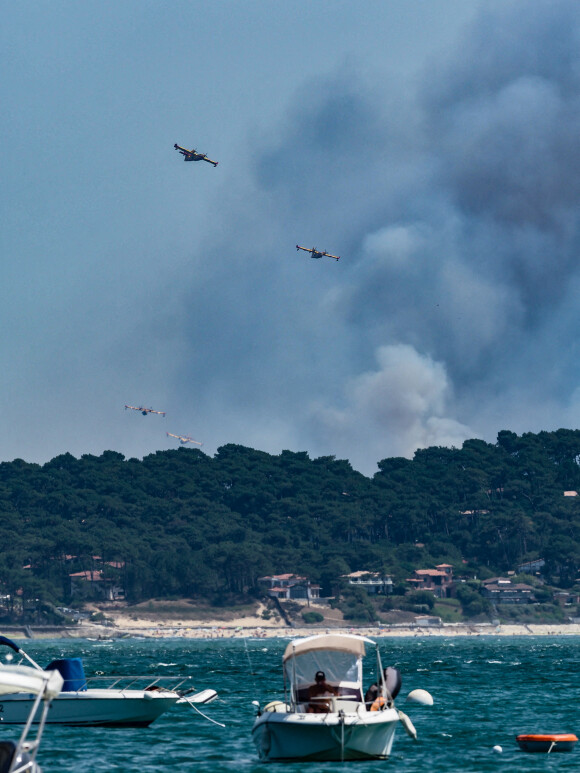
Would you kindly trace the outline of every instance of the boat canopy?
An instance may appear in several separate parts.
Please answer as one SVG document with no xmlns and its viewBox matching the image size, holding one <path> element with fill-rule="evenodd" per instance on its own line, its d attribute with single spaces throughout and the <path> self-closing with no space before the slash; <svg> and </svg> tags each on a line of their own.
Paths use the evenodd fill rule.
<svg viewBox="0 0 580 773">
<path fill-rule="evenodd" d="M 295 699 L 304 694 L 309 686 L 315 683 L 315 674 L 320 671 L 324 672 L 327 682 L 355 693 L 362 688 L 362 659 L 365 654 L 365 643 L 375 645 L 375 642 L 364 637 L 344 634 L 330 634 L 309 637 L 289 642 L 283 657 L 283 661 L 285 681 L 291 685 Z"/>
<path fill-rule="evenodd" d="M 357 656 L 363 657 L 365 654 L 365 644 L 371 644 L 376 647 L 376 642 L 365 637 L 358 636 L 351 634 L 328 634 L 326 635 L 317 635 L 291 641 L 287 646 L 283 656 L 284 663 L 290 658 L 310 652 L 314 652 L 322 650 L 350 653 Z"/>
<path fill-rule="evenodd" d="M 19 693 L 26 693 L 40 695 L 52 700 L 61 692 L 63 681 L 61 674 L 57 671 L 44 671 L 21 665 L 0 665 L 0 695 L 5 695 Z"/>
</svg>

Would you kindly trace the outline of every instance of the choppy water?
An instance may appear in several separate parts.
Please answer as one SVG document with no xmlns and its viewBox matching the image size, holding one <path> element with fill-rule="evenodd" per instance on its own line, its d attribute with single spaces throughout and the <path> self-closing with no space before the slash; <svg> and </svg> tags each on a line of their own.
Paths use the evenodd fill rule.
<svg viewBox="0 0 580 773">
<path fill-rule="evenodd" d="M 258 761 L 250 736 L 254 713 L 253 700 L 268 701 L 282 696 L 281 657 L 288 640 L 127 640 L 104 642 L 69 640 L 19 642 L 42 665 L 57 657 L 82 656 L 88 676 L 98 671 L 121 674 L 161 673 L 192 676 L 197 688 L 216 688 L 221 698 L 201 710 L 227 727 L 221 728 L 202 719 L 188 706 L 176 706 L 147 729 L 126 729 L 46 727 L 39 758 L 45 773 L 124 771 L 146 773 L 168 771 L 205 771 L 235 773 L 296 773 L 305 770 L 321 773 L 355 770 L 360 773 L 390 769 L 412 773 L 419 771 L 507 771 L 519 773 L 530 771 L 577 770 L 580 766 L 580 747 L 568 754 L 527 754 L 518 750 L 514 735 L 525 732 L 580 732 L 578 705 L 580 670 L 580 637 L 523 637 L 413 638 L 380 640 L 383 665 L 396 665 L 403 673 L 403 686 L 397 704 L 410 715 L 419 733 L 419 742 L 414 742 L 399 728 L 390 761 L 342 763 L 263 764 Z M 431 708 L 405 703 L 404 697 L 412 688 L 427 688 L 436 701 Z M 0 727 L 0 739 L 15 737 L 16 728 Z M 502 755 L 491 752 L 495 744 L 503 746 Z"/>
</svg>

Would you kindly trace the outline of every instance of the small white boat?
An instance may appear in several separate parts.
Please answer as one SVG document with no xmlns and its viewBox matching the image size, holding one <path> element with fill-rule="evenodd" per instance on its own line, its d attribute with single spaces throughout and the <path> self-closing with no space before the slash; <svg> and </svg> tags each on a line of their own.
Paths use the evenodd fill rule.
<svg viewBox="0 0 580 773">
<path fill-rule="evenodd" d="M 217 692 L 208 689 L 196 694 L 193 687 L 188 689 L 189 677 L 141 676 L 108 676 L 86 677 L 80 657 L 52 661 L 47 668 L 57 670 L 64 680 L 62 691 L 54 701 L 46 720 L 47 724 L 80 726 L 146 727 L 177 703 L 189 703 L 194 709 L 196 704 L 209 703 L 217 697 Z M 2 696 L 0 716 L 3 724 L 22 724 L 27 721 L 33 700 L 29 695 L 11 694 Z M 38 670 L 42 670 L 17 644 L 0 635 L 0 643 L 9 647 L 26 659 Z M 38 723 L 39 717 L 35 716 L 33 721 Z"/>
<path fill-rule="evenodd" d="M 29 712 L 25 722 L 25 726 L 18 741 L 0 740 L 0 773 L 41 773 L 41 769 L 36 761 L 37 754 L 48 710 L 52 700 L 56 698 L 60 692 L 63 682 L 62 676 L 56 671 L 46 671 L 26 666 L 0 665 L 0 703 L 7 695 L 18 694 L 26 694 L 29 699 Z M 36 736 L 32 739 L 27 739 L 35 716 L 37 721 Z"/>
<path fill-rule="evenodd" d="M 327 634 L 298 639 L 289 643 L 283 655 L 283 668 L 285 700 L 271 702 L 261 710 L 257 701 L 258 713 L 252 729 L 252 736 L 260 758 L 266 761 L 334 761 L 385 759 L 390 755 L 397 725 L 401 721 L 409 734 L 416 738 L 416 733 L 409 718 L 394 707 L 394 700 L 386 686 L 377 643 L 367 638 L 348 634 Z M 376 647 L 378 697 L 368 705 L 363 698 L 363 683 L 362 662 L 367 644 Z"/>
</svg>

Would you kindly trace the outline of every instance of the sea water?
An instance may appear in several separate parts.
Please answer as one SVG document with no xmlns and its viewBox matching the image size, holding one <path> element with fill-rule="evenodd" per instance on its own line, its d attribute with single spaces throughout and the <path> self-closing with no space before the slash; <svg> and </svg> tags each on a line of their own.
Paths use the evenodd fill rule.
<svg viewBox="0 0 580 773">
<path fill-rule="evenodd" d="M 569 753 L 531 754 L 520 751 L 514 737 L 521 733 L 575 732 L 579 736 L 578 683 L 580 676 L 580 637 L 551 636 L 491 637 L 490 636 L 378 638 L 383 664 L 398 667 L 404 680 L 396 705 L 410 716 L 419 734 L 416 743 L 406 735 L 402 726 L 397 730 L 391 758 L 386 761 L 339 763 L 260 763 L 250 736 L 255 713 L 253 699 L 265 703 L 284 696 L 280 661 L 288 639 L 136 640 L 87 641 L 70 639 L 19 641 L 29 655 L 43 666 L 58 657 L 83 657 L 86 674 L 152 674 L 191 676 L 196 689 L 214 688 L 220 699 L 199 708 L 223 728 L 202 718 L 189 705 L 177 705 L 147 728 L 88 728 L 46 727 L 38 757 L 45 773 L 133 771 L 143 773 L 170 771 L 204 771 L 232 773 L 295 773 L 306 770 L 315 773 L 354 771 L 358 773 L 389 770 L 400 772 L 437 771 L 507 771 L 511 773 L 580 769 L 580 747 Z M 406 695 L 414 688 L 428 689 L 435 700 L 431 707 L 404 702 Z M 0 724 L 0 740 L 15 737 L 18 729 Z M 374 655 L 366 657 L 367 682 L 374 681 Z M 504 749 L 500 754 L 492 750 L 497 744 Z"/>
</svg>

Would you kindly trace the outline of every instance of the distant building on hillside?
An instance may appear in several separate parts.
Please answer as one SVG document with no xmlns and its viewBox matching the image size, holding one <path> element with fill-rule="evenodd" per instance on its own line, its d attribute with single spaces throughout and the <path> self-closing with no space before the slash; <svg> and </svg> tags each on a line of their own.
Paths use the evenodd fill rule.
<svg viewBox="0 0 580 773">
<path fill-rule="evenodd" d="M 307 600 L 318 599 L 320 596 L 320 586 L 313 584 L 305 577 L 288 573 L 286 574 L 276 575 L 259 578 L 258 582 L 269 596 L 273 598 L 284 599 Z"/>
<path fill-rule="evenodd" d="M 453 569 L 452 565 L 446 564 L 442 564 L 433 569 L 415 569 L 412 577 L 406 580 L 417 590 L 426 590 L 431 592 L 436 596 L 442 598 L 447 597 L 453 582 Z"/>
<path fill-rule="evenodd" d="M 88 589 L 88 595 L 95 599 L 101 599 L 111 601 L 125 600 L 125 595 L 124 588 L 119 583 L 112 579 L 104 578 L 102 570 L 87 570 L 69 574 L 71 586 L 71 597 L 78 595 L 82 589 L 84 596 Z"/>
<path fill-rule="evenodd" d="M 498 577 L 486 580 L 482 584 L 480 591 L 482 595 L 495 603 L 502 604 L 524 604 L 532 602 L 536 599 L 533 594 L 534 590 L 532 586 L 522 583 L 513 583 L 511 579 Z"/>
<path fill-rule="evenodd" d="M 540 571 L 545 565 L 545 561 L 542 557 L 534 560 L 520 564 L 517 567 L 518 574 L 519 573 L 533 574 Z"/>
<path fill-rule="evenodd" d="M 343 576 L 343 579 L 346 579 L 350 585 L 362 587 L 366 590 L 369 595 L 386 595 L 392 593 L 393 583 L 391 576 L 376 572 L 372 572 L 361 570 Z"/>
<path fill-rule="evenodd" d="M 443 625 L 441 617 L 437 616 L 427 615 L 422 615 L 420 616 L 416 616 L 413 625 L 419 627 L 440 627 Z"/>
</svg>

